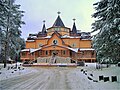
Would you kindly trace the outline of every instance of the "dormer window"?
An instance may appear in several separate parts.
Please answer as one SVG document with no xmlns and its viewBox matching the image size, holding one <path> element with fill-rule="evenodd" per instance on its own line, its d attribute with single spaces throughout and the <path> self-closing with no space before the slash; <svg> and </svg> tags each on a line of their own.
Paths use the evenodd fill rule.
<svg viewBox="0 0 120 90">
<path fill-rule="evenodd" d="M 76 43 L 73 43 L 72 46 L 73 48 L 76 47 Z"/>
<path fill-rule="evenodd" d="M 53 40 L 53 44 L 56 45 L 58 44 L 58 41 L 57 40 Z"/>
<path fill-rule="evenodd" d="M 59 28 L 54 28 L 55 31 L 59 30 L 57 29 Z"/>
<path fill-rule="evenodd" d="M 37 46 L 39 47 L 42 47 L 43 45 L 41 43 Z"/>
</svg>

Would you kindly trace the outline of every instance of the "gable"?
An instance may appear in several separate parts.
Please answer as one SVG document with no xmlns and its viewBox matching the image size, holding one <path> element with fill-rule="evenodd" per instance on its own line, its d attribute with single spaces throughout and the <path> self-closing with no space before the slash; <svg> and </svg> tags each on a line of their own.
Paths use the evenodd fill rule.
<svg viewBox="0 0 120 90">
<path fill-rule="evenodd" d="M 54 44 L 61 46 L 63 43 L 62 39 L 61 39 L 59 34 L 57 33 L 53 33 L 52 37 L 49 39 L 47 45 L 56 45 Z"/>
</svg>

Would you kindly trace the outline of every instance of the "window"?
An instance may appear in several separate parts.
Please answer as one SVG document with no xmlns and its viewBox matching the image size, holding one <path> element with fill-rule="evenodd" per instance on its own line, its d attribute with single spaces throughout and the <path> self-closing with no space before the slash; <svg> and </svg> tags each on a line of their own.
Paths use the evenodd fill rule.
<svg viewBox="0 0 120 90">
<path fill-rule="evenodd" d="M 38 47 L 42 47 L 42 44 L 39 44 Z"/>
<path fill-rule="evenodd" d="M 74 43 L 73 42 L 72 47 L 76 47 L 76 43 Z"/>
<path fill-rule="evenodd" d="M 61 28 L 54 28 L 54 31 L 61 31 Z"/>
<path fill-rule="evenodd" d="M 22 56 L 25 56 L 26 54 L 26 52 L 22 52 Z"/>
<path fill-rule="evenodd" d="M 46 55 L 48 55 L 48 51 L 46 51 Z"/>
<path fill-rule="evenodd" d="M 65 49 L 64 51 L 63 49 L 63 55 L 67 54 L 66 53 Z"/>
<path fill-rule="evenodd" d="M 58 41 L 57 40 L 53 40 L 53 44 L 56 45 L 58 44 Z"/>
<path fill-rule="evenodd" d="M 42 51 L 39 51 L 39 56 L 42 55 Z"/>
<path fill-rule="evenodd" d="M 55 31 L 59 30 L 57 29 L 59 28 L 54 28 Z"/>
<path fill-rule="evenodd" d="M 58 31 L 61 31 L 61 28 L 58 28 Z"/>
<path fill-rule="evenodd" d="M 86 54 L 84 53 L 86 52 L 82 51 L 82 55 Z"/>
<path fill-rule="evenodd" d="M 35 53 L 30 54 L 33 56 L 34 54 Z"/>
<path fill-rule="evenodd" d="M 64 29 L 65 32 L 69 32 L 68 29 Z"/>
</svg>

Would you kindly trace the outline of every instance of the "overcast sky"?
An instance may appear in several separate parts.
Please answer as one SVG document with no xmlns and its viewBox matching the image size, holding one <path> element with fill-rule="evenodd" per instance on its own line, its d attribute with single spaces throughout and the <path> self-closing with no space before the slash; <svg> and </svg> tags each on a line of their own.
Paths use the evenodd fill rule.
<svg viewBox="0 0 120 90">
<path fill-rule="evenodd" d="M 91 18 L 91 15 L 95 12 L 94 9 L 93 4 L 96 2 L 98 2 L 98 0 L 16 0 L 16 3 L 21 5 L 21 10 L 25 11 L 23 19 L 25 21 L 26 25 L 23 25 L 22 28 L 22 37 L 26 39 L 30 33 L 37 33 L 42 30 L 43 20 L 47 21 L 46 22 L 46 28 L 48 28 L 52 26 L 56 19 L 58 15 L 57 12 L 59 11 L 61 12 L 60 16 L 63 22 L 66 27 L 72 28 L 73 22 L 73 18 L 77 19 L 76 20 L 76 25 L 78 30 L 84 31 L 88 32 L 91 31 L 91 23 L 94 22 L 94 18 Z"/>
</svg>

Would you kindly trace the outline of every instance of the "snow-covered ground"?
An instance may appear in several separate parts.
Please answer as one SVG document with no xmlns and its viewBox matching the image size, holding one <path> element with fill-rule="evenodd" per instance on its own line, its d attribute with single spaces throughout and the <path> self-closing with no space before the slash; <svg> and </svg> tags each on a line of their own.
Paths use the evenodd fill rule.
<svg viewBox="0 0 120 90">
<path fill-rule="evenodd" d="M 3 68 L 3 64 L 0 64 L 0 80 L 4 80 L 7 79 L 18 76 L 24 75 L 30 73 L 35 72 L 37 71 L 30 68 L 27 68 L 22 66 L 22 63 L 17 63 L 17 68 L 15 68 L 16 64 L 7 64 L 7 67 L 5 68 Z M 19 68 L 18 69 L 18 67 L 19 67 Z"/>
<path fill-rule="evenodd" d="M 79 67 L 75 68 L 71 67 L 52 67 L 50 68 L 46 67 L 42 68 L 38 67 L 23 67 L 19 65 L 21 69 L 24 68 L 24 70 L 21 70 L 17 69 L 17 71 L 13 71 L 16 69 L 11 70 L 7 70 L 2 68 L 0 71 L 1 72 L 0 77 L 1 80 L 0 85 L 1 90 L 120 90 L 120 67 L 110 66 L 112 67 L 100 69 L 99 70 L 95 68 L 96 66 L 96 64 L 94 63 L 88 64 L 90 63 L 86 63 L 85 67 Z M 109 81 L 105 82 L 104 81 L 104 80 L 99 81 L 99 76 L 100 76 L 102 75 L 105 77 L 109 77 L 110 79 Z M 117 82 L 113 82 L 111 81 L 111 76 L 117 76 Z M 12 73 L 13 72 L 15 73 Z"/>
</svg>

